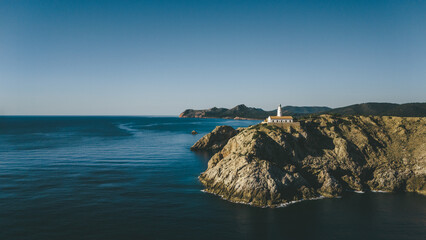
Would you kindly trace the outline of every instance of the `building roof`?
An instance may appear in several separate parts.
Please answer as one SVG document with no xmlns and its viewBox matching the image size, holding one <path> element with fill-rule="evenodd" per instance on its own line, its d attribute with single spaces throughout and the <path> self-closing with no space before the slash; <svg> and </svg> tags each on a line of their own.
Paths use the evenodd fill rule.
<svg viewBox="0 0 426 240">
<path fill-rule="evenodd" d="M 271 119 L 276 119 L 274 120 L 281 119 L 293 119 L 293 117 L 291 116 L 270 116 Z"/>
</svg>

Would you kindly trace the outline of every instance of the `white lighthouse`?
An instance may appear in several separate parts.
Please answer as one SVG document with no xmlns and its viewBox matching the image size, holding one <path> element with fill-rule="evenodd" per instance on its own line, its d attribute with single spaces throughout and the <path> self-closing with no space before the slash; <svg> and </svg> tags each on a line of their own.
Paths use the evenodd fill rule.
<svg viewBox="0 0 426 240">
<path fill-rule="evenodd" d="M 293 117 L 291 116 L 282 116 L 282 110 L 281 103 L 278 107 L 277 112 L 277 116 L 270 116 L 263 122 L 268 124 L 273 123 L 293 123 Z"/>
</svg>

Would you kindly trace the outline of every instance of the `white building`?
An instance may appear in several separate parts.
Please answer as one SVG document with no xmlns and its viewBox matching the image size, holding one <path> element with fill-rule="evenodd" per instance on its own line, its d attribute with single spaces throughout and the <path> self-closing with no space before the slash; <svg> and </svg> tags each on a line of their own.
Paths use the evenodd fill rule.
<svg viewBox="0 0 426 240">
<path fill-rule="evenodd" d="M 282 116 L 282 114 L 281 103 L 278 107 L 277 112 L 277 116 L 269 116 L 265 121 L 268 123 L 292 123 L 293 121 L 293 117 L 291 116 Z"/>
</svg>

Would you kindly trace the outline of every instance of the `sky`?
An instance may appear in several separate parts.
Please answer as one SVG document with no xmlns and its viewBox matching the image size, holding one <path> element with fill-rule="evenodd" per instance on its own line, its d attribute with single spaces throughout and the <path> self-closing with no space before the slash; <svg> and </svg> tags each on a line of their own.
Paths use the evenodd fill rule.
<svg viewBox="0 0 426 240">
<path fill-rule="evenodd" d="M 192 1 L 166 0 L 138 1 L 94 1 L 52 1 L 0 0 L 0 115 L 176 115 L 188 108 L 203 109 L 215 106 L 229 108 L 239 104 L 273 110 L 279 105 L 339 107 L 364 102 L 391 102 L 395 103 L 426 102 L 426 1 L 347 1 L 343 0 L 329 1 L 234 1 L 198 0 Z"/>
</svg>

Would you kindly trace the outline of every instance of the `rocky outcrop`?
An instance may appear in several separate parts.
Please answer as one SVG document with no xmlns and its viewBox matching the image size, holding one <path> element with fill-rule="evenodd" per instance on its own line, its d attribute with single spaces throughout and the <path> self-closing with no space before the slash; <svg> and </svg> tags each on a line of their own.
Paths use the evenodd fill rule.
<svg viewBox="0 0 426 240">
<path fill-rule="evenodd" d="M 195 144 L 197 150 L 220 150 L 209 160 L 208 169 L 198 177 L 207 192 L 219 195 L 223 198 L 231 201 L 259 206 L 278 206 L 289 202 L 320 197 L 339 197 L 343 191 L 405 191 L 426 194 L 426 118 L 380 117 L 339 117 L 327 115 L 322 115 L 315 118 L 308 119 L 301 123 L 301 127 L 296 129 L 290 128 L 283 129 L 276 126 L 261 124 L 241 130 L 237 135 L 235 132 L 217 140 L 212 137 L 213 132 L 218 132 L 219 127 Z"/>
<path fill-rule="evenodd" d="M 226 144 L 230 138 L 231 138 L 237 134 L 237 130 L 229 126 L 218 126 L 210 133 L 204 136 L 191 147 L 191 150 L 194 151 L 202 150 L 210 152 L 216 152 L 223 148 Z"/>
</svg>

